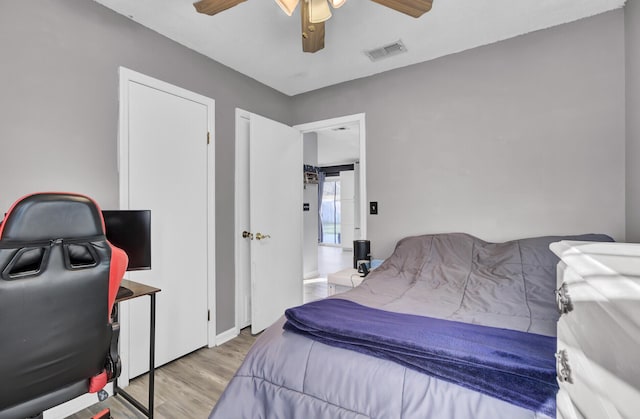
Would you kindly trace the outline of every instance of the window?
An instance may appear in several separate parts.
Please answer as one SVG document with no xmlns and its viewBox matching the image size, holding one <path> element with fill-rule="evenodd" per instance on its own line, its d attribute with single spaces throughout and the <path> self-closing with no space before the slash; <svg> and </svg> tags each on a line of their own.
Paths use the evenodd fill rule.
<svg viewBox="0 0 640 419">
<path fill-rule="evenodd" d="M 321 243 L 341 245 L 340 222 L 341 224 L 340 187 L 340 181 L 339 177 L 327 177 L 324 183 L 321 209 L 322 233 Z"/>
</svg>

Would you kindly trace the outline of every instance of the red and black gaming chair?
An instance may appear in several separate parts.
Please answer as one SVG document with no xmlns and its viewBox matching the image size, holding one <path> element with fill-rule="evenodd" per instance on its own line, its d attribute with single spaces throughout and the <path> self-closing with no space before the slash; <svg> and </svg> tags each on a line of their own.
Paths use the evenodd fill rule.
<svg viewBox="0 0 640 419">
<path fill-rule="evenodd" d="M 117 352 L 118 324 L 112 321 L 111 315 L 117 292 L 128 262 L 126 254 L 120 249 L 113 247 L 106 239 L 102 214 L 97 204 L 86 196 L 64 193 L 44 193 L 25 196 L 13 205 L 0 225 L 0 419 L 35 417 L 45 410 L 88 392 L 97 392 L 120 374 L 120 360 Z"/>
</svg>

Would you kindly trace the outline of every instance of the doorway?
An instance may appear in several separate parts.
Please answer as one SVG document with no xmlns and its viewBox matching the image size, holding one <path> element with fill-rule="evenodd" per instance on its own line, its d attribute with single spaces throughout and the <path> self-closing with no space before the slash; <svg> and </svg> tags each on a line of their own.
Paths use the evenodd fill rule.
<svg viewBox="0 0 640 419">
<path fill-rule="evenodd" d="M 302 303 L 302 284 L 299 279 L 302 274 L 302 253 L 301 249 L 302 225 L 302 214 L 300 206 L 302 199 L 302 144 L 299 131 L 289 126 L 240 109 L 236 109 L 236 135 L 235 218 L 236 324 L 232 334 L 224 332 L 226 337 L 231 338 L 239 333 L 239 329 L 250 325 L 254 334 L 269 326 L 283 314 L 285 309 Z"/>
<path fill-rule="evenodd" d="M 236 317 L 235 328 L 224 332 L 218 336 L 218 343 L 231 339 L 237 335 L 241 329 L 251 324 L 254 310 L 252 298 L 252 272 L 261 271 L 253 266 L 250 259 L 252 241 L 248 241 L 241 233 L 246 230 L 248 234 L 255 233 L 244 228 L 244 223 L 249 217 L 252 206 L 249 194 L 250 159 L 249 140 L 251 136 L 251 124 L 252 114 L 236 108 L 235 169 L 235 271 Z M 300 180 L 298 191 L 303 190 L 302 194 L 294 192 L 299 200 L 292 205 L 298 212 L 302 206 L 302 228 L 306 228 L 304 220 L 309 214 L 314 213 L 317 220 L 317 191 L 314 199 L 307 198 L 310 188 L 303 189 L 303 163 L 302 148 L 304 136 L 318 130 L 334 128 L 354 123 L 358 125 L 358 144 L 359 160 L 357 177 L 359 186 L 356 194 L 359 198 L 358 207 L 354 210 L 359 216 L 359 237 L 366 238 L 366 209 L 365 158 L 365 114 L 359 114 L 294 126 L 298 131 L 298 139 L 301 151 L 297 164 L 296 178 Z M 302 241 L 304 235 L 301 231 L 299 237 L 293 240 L 298 250 L 290 253 L 288 258 L 281 259 L 288 265 L 300 267 L 296 282 L 302 286 L 303 268 Z M 310 203 L 308 212 L 303 203 Z M 317 253 L 318 243 L 316 238 L 315 247 Z M 275 187 L 279 183 L 275 182 L 270 187 Z M 289 288 L 298 290 L 297 285 Z M 292 219 L 298 220 L 298 215 Z M 268 202 L 274 202 L 271 198 Z"/>
<path fill-rule="evenodd" d="M 352 254 L 353 240 L 366 238 L 366 213 L 365 124 L 364 113 L 297 126 L 303 133 L 305 168 L 317 171 L 317 182 L 305 182 L 304 209 L 309 208 L 304 217 L 303 259 L 305 291 L 311 283 L 317 296 L 326 286 L 326 279 L 329 274 L 352 266 Z"/>
</svg>

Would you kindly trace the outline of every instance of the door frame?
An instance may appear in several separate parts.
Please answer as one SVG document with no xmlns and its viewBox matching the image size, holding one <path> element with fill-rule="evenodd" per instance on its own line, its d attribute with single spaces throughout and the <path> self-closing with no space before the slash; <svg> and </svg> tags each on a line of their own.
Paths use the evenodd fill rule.
<svg viewBox="0 0 640 419">
<path fill-rule="evenodd" d="M 304 134 L 322 129 L 332 128 L 352 123 L 357 122 L 359 126 L 359 178 L 360 222 L 360 239 L 367 239 L 367 210 L 368 206 L 367 202 L 366 173 L 366 123 L 365 113 L 360 113 L 351 115 L 312 122 L 292 126 L 301 132 L 301 141 Z"/>
<path fill-rule="evenodd" d="M 240 148 L 241 140 L 240 133 L 242 120 L 250 120 L 251 112 L 236 107 L 235 112 L 235 126 L 234 149 L 235 162 L 234 163 L 234 263 L 234 327 L 222 333 L 221 340 L 227 341 L 239 335 L 240 331 L 240 320 L 241 316 L 240 307 L 241 297 L 240 293 L 241 289 L 241 282 L 238 277 L 241 251 L 241 241 L 239 236 L 241 228 L 240 211 L 239 209 L 250 204 L 242 198 L 249 193 L 246 186 L 240 183 L 241 173 L 247 173 L 249 169 L 249 161 L 241 158 Z M 241 194 L 240 191 L 245 192 Z"/>
<path fill-rule="evenodd" d="M 235 114 L 235 160 L 234 183 L 234 266 L 235 288 L 235 323 L 234 328 L 222 333 L 219 339 L 223 342 L 231 339 L 240 334 L 239 320 L 241 315 L 240 310 L 240 281 L 237 275 L 241 248 L 239 209 L 243 205 L 250 205 L 242 200 L 239 193 L 246 185 L 240 185 L 239 178 L 239 173 L 245 172 L 249 169 L 245 161 L 240 159 L 239 152 L 239 125 L 242 118 L 250 118 L 251 113 L 236 107 Z M 300 131 L 300 141 L 303 141 L 304 133 L 312 132 L 317 130 L 340 126 L 349 123 L 357 122 L 359 126 L 360 168 L 359 180 L 360 184 L 360 238 L 364 240 L 367 236 L 367 223 L 366 178 L 366 145 L 365 112 L 351 115 L 306 123 L 292 126 Z M 303 160 L 301 156 L 300 166 L 302 171 Z"/>
<path fill-rule="evenodd" d="M 215 256 L 215 141 L 215 100 L 121 66 L 119 66 L 119 116 L 117 160 L 119 177 L 119 209 L 129 209 L 129 94 L 128 88 L 129 83 L 137 83 L 170 94 L 205 105 L 207 109 L 208 129 L 211 139 L 211 143 L 207 148 L 207 203 L 208 207 L 207 232 L 207 252 L 208 256 L 207 265 L 207 305 L 210 315 L 207 332 L 208 347 L 216 346 L 216 316 L 215 303 L 216 299 Z M 120 353 L 122 361 L 122 373 L 118 380 L 120 387 L 128 386 L 130 333 L 129 322 L 129 305 L 125 302 L 120 305 L 119 315 L 121 328 L 120 339 Z"/>
</svg>

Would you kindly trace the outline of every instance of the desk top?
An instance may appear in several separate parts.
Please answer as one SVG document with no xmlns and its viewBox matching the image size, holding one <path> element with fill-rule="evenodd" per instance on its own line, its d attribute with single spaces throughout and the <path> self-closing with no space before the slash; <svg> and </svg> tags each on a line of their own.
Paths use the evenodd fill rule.
<svg viewBox="0 0 640 419">
<path fill-rule="evenodd" d="M 133 281 L 123 279 L 120 286 L 130 289 L 133 293 L 133 294 L 121 298 L 117 298 L 115 302 L 119 302 L 135 298 L 142 296 L 154 294 L 161 291 L 161 289 L 153 287 L 140 283 Z"/>
</svg>

